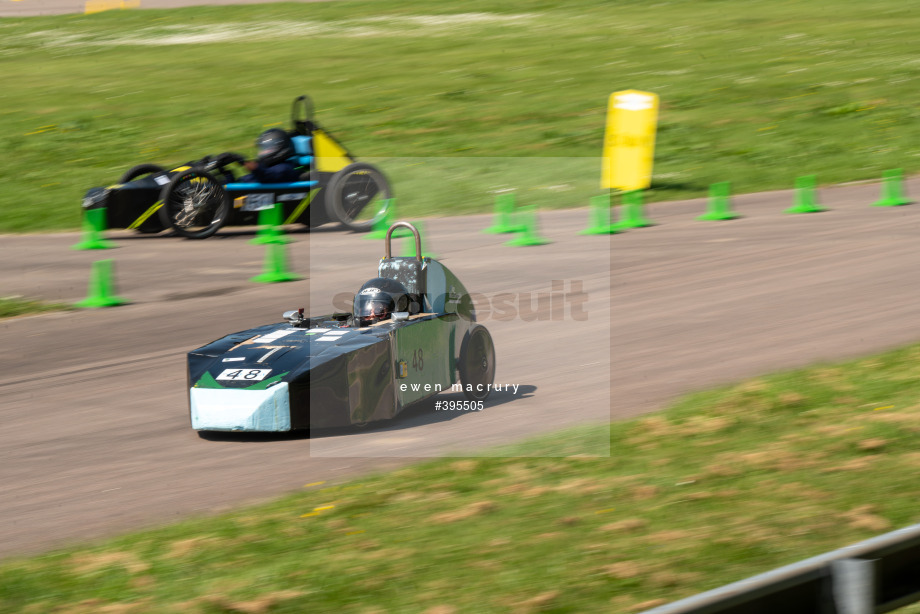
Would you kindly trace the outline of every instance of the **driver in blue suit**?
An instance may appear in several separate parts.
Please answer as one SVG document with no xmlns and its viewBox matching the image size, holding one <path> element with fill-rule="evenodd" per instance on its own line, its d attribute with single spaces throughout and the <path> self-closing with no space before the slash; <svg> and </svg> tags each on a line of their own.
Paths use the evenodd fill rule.
<svg viewBox="0 0 920 614">
<path fill-rule="evenodd" d="M 295 154 L 294 146 L 289 135 L 283 129 L 274 128 L 265 131 L 256 139 L 256 146 L 258 151 L 257 159 L 244 162 L 245 167 L 251 173 L 239 178 L 240 182 L 276 183 L 284 183 L 295 182 L 300 179 L 300 172 L 290 160 Z"/>
</svg>

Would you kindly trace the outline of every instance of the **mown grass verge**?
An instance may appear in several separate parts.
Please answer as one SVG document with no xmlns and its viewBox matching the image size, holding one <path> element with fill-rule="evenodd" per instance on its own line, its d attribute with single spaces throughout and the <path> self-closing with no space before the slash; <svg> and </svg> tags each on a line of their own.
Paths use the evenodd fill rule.
<svg viewBox="0 0 920 614">
<path fill-rule="evenodd" d="M 612 458 L 569 457 L 598 432 L 590 426 L 536 440 L 505 450 L 521 457 L 444 459 L 336 485 L 314 484 L 273 503 L 210 518 L 200 518 L 99 543 L 0 565 L 0 612 L 436 612 L 635 611 L 705 590 L 919 521 L 917 475 L 920 458 L 920 404 L 916 383 L 920 374 L 920 345 L 856 361 L 767 376 L 685 398 L 666 411 L 612 425 Z"/>
<path fill-rule="evenodd" d="M 0 297 L 0 319 L 46 312 L 72 309 L 71 306 L 59 303 L 48 303 L 16 296 L 11 297 Z"/>
<path fill-rule="evenodd" d="M 0 68 L 10 86 L 0 92 L 0 147 L 5 153 L 4 191 L 0 192 L 0 232 L 78 227 L 80 198 L 88 187 L 113 184 L 126 169 L 142 161 L 169 165 L 232 149 L 251 155 L 253 139 L 264 127 L 287 123 L 289 101 L 305 91 L 317 100 L 319 120 L 360 157 L 381 159 L 407 216 L 487 211 L 497 190 L 518 189 L 525 204 L 558 207 L 584 206 L 597 189 L 607 96 L 613 91 L 633 88 L 659 93 L 662 103 L 651 201 L 703 195 L 711 182 L 730 180 L 736 193 L 790 187 L 798 174 L 815 173 L 822 184 L 879 177 L 884 169 L 902 166 L 909 173 L 920 167 L 920 111 L 914 101 L 920 51 L 915 10 L 901 0 L 748 1 L 740 11 L 735 0 L 640 2 L 528 0 L 511 5 L 485 0 L 470 0 L 459 7 L 432 0 L 407 0 L 396 4 L 368 1 L 111 11 L 97 14 L 5 19 L 0 22 Z M 495 156 L 516 160 L 496 172 Z M 560 163 L 530 163 L 532 157 L 556 157 Z M 419 160 L 387 165 L 386 158 Z"/>
</svg>

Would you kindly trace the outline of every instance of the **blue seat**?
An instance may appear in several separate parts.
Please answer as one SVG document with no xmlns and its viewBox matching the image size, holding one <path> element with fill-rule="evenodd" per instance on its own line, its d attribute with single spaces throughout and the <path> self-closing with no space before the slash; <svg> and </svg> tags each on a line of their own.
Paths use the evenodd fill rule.
<svg viewBox="0 0 920 614">
<path fill-rule="evenodd" d="M 309 189 L 318 185 L 318 181 L 311 180 L 309 181 L 302 181 L 283 183 L 228 183 L 224 186 L 226 190 L 233 191 L 251 191 L 264 190 L 268 191 L 281 190 L 286 190 Z"/>
<path fill-rule="evenodd" d="M 291 161 L 295 163 L 298 166 L 308 166 L 312 164 L 313 155 L 312 146 L 312 137 L 300 135 L 292 136 L 292 140 L 296 154 L 296 155 Z"/>
</svg>

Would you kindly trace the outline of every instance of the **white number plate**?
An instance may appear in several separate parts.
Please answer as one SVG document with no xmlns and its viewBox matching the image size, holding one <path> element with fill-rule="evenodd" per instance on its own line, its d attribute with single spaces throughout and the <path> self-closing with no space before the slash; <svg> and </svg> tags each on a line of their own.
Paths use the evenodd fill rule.
<svg viewBox="0 0 920 614">
<path fill-rule="evenodd" d="M 220 380 L 243 381 L 262 381 L 272 370 L 270 369 L 226 369 L 215 379 Z"/>
<path fill-rule="evenodd" d="M 301 200 L 307 196 L 307 193 L 290 193 L 286 194 L 282 194 L 278 196 L 278 201 L 297 201 Z"/>
<path fill-rule="evenodd" d="M 272 208 L 275 204 L 275 195 L 272 193 L 257 193 L 255 194 L 250 194 L 245 197 L 245 202 L 241 210 L 244 211 L 258 211 Z"/>
</svg>

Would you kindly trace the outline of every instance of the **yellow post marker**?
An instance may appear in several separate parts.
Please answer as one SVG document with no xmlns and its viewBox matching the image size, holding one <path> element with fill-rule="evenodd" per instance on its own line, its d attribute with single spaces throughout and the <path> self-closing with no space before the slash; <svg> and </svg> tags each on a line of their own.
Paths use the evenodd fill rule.
<svg viewBox="0 0 920 614">
<path fill-rule="evenodd" d="M 657 122 L 658 98 L 656 94 L 632 90 L 614 92 L 609 99 L 603 154 L 603 162 L 601 180 L 601 188 L 629 191 L 643 189 L 650 186 L 654 152 L 654 145 Z"/>
</svg>

